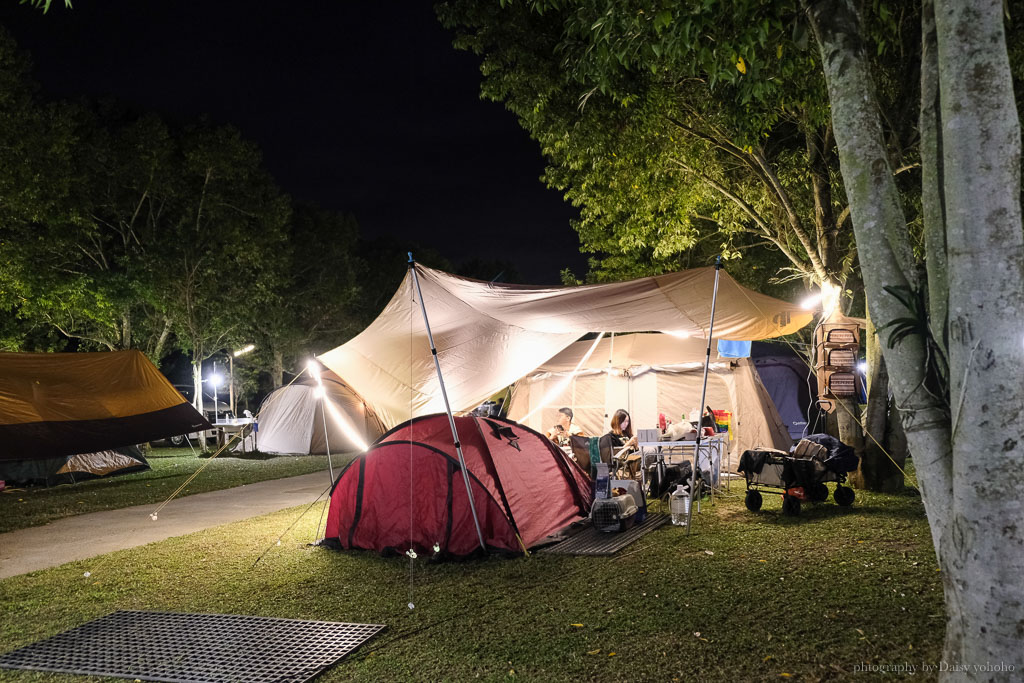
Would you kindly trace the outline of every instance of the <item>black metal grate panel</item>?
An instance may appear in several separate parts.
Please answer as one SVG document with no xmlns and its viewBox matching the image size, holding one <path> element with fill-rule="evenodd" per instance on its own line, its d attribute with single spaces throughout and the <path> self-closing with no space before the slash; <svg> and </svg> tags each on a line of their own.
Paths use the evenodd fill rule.
<svg viewBox="0 0 1024 683">
<path fill-rule="evenodd" d="M 642 523 L 623 532 L 613 533 L 603 533 L 592 527 L 587 528 L 571 537 L 552 546 L 542 549 L 541 552 L 561 554 L 599 556 L 609 556 L 614 554 L 643 536 L 669 521 L 669 516 L 662 514 L 651 514 Z"/>
<path fill-rule="evenodd" d="M 139 611 L 118 611 L 57 635 L 0 656 L 0 668 L 118 677 L 172 683 L 301 682 L 309 680 L 384 630 L 387 626 L 216 614 L 189 614 Z"/>
</svg>

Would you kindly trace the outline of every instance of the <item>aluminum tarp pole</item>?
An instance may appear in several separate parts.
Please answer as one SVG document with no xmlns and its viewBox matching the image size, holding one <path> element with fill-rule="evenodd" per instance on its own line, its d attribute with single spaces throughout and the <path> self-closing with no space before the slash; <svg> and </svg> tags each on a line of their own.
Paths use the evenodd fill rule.
<svg viewBox="0 0 1024 683">
<path fill-rule="evenodd" d="M 327 399 L 321 384 L 320 389 L 320 403 L 322 419 L 324 426 L 324 431 L 325 445 L 329 467 L 329 473 L 332 484 L 334 481 L 333 468 L 329 443 L 327 426 L 324 403 Z"/>
<path fill-rule="evenodd" d="M 318 363 L 314 360 L 310 360 L 306 366 L 306 372 L 315 379 L 317 386 L 314 395 L 319 401 L 324 431 L 325 445 L 329 468 L 329 474 L 332 485 L 334 481 L 333 468 L 330 449 L 324 403 L 327 399 L 325 389 L 323 385 Z M 312 441 L 310 443 L 310 451 L 312 448 Z M 312 439 L 312 433 L 309 437 Z"/>
<path fill-rule="evenodd" d="M 711 350 L 719 278 L 722 261 L 720 254 L 716 259 L 715 266 L 715 275 L 710 318 L 703 376 L 703 380 L 696 439 L 695 443 L 693 471 L 691 475 L 691 502 L 687 522 L 687 536 L 692 532 L 692 512 L 697 502 L 699 474 L 699 457 L 703 427 L 703 416 L 705 408 L 705 402 Z M 713 471 L 713 463 L 709 452 L 709 465 Z"/>
<path fill-rule="evenodd" d="M 486 553 L 487 551 L 478 518 L 472 493 L 471 484 L 454 418 L 447 395 L 436 347 L 433 339 L 428 317 L 416 269 L 416 264 L 410 251 L 408 261 L 419 300 L 427 334 L 445 407 L 451 430 L 467 493 L 468 500 L 481 549 Z"/>
</svg>

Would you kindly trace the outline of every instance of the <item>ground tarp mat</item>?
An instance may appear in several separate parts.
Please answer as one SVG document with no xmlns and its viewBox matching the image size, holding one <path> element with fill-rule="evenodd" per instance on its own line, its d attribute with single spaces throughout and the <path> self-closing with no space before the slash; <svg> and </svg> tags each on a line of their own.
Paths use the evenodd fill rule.
<svg viewBox="0 0 1024 683">
<path fill-rule="evenodd" d="M 587 556 L 610 556 L 634 542 L 645 535 L 667 523 L 670 518 L 665 514 L 652 514 L 639 524 L 621 532 L 613 533 L 602 532 L 591 526 L 587 527 L 565 540 L 540 550 L 545 553 Z"/>
<path fill-rule="evenodd" d="M 139 611 L 118 611 L 73 629 L 0 656 L 0 668 L 41 671 L 184 683 L 308 681 L 387 628 L 382 625 L 342 623 L 233 615 L 168 613 Z"/>
</svg>

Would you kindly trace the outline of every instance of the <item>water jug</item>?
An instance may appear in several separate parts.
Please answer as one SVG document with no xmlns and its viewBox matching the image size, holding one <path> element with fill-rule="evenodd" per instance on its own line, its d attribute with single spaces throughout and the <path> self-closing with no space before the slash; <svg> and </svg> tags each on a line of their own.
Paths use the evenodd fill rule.
<svg viewBox="0 0 1024 683">
<path fill-rule="evenodd" d="M 671 521 L 673 525 L 684 526 L 687 524 L 687 519 L 689 514 L 691 501 L 689 489 L 685 485 L 679 484 L 671 495 L 670 500 Z"/>
</svg>

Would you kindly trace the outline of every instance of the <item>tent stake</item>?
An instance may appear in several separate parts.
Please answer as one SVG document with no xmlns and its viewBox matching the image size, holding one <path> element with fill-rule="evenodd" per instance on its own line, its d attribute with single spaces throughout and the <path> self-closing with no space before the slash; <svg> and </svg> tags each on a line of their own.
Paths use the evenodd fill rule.
<svg viewBox="0 0 1024 683">
<path fill-rule="evenodd" d="M 440 387 L 445 406 L 467 493 L 468 500 L 481 549 L 487 554 L 487 550 L 482 533 L 475 506 L 469 477 L 456 425 L 447 395 L 436 347 L 433 339 L 423 296 L 417 274 L 416 265 L 411 252 L 409 252 L 409 266 L 417 292 Z"/>
<path fill-rule="evenodd" d="M 696 439 L 695 443 L 693 471 L 691 477 L 691 502 L 687 517 L 687 537 L 692 532 L 692 512 L 699 499 L 700 491 L 698 484 L 700 480 L 699 456 L 703 431 L 703 416 L 705 408 L 705 402 L 715 315 L 716 303 L 720 271 L 722 262 L 720 254 L 716 259 L 714 284 L 705 361 L 703 375 L 703 380 Z M 711 455 L 709 451 L 709 465 L 713 476 L 714 467 Z"/>
</svg>

